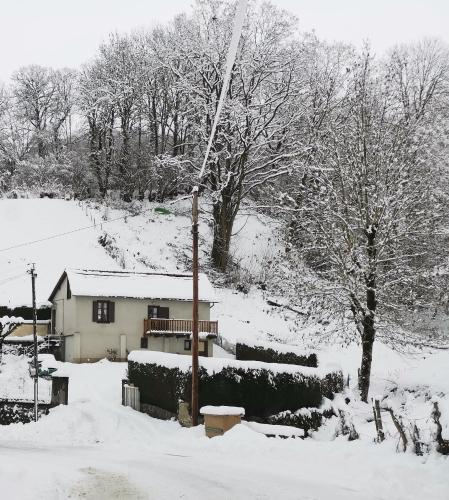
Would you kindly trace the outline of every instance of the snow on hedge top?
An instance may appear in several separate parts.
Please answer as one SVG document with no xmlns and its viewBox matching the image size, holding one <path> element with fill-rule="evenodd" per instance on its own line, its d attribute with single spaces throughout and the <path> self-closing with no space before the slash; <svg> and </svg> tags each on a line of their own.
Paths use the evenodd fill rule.
<svg viewBox="0 0 449 500">
<path fill-rule="evenodd" d="M 266 349 L 271 349 L 279 353 L 286 353 L 284 354 L 292 353 L 298 355 L 307 356 L 305 355 L 315 354 L 315 351 L 311 350 L 311 349 L 293 345 L 270 341 L 263 341 L 252 338 L 245 338 L 237 338 L 237 342 L 255 348 L 260 347 Z"/>
<path fill-rule="evenodd" d="M 245 409 L 241 407 L 225 406 L 216 406 L 208 405 L 201 408 L 199 412 L 203 415 L 228 416 L 226 415 L 235 416 L 245 416 Z"/>
<path fill-rule="evenodd" d="M 306 376 L 312 376 L 323 377 L 332 372 L 340 371 L 338 365 L 332 364 L 317 368 L 294 365 L 271 363 L 267 363 L 256 361 L 244 361 L 226 358 L 219 358 L 199 357 L 199 366 L 205 368 L 210 375 L 220 371 L 227 367 L 246 369 L 255 369 L 260 370 L 264 369 L 273 373 L 281 373 L 300 374 Z M 190 370 L 191 366 L 191 356 L 166 353 L 164 352 L 144 350 L 137 350 L 131 352 L 128 357 L 128 361 L 144 364 L 154 364 L 166 367 L 171 369 L 177 368 L 181 371 L 186 372 Z"/>
<path fill-rule="evenodd" d="M 124 297 L 128 298 L 192 300 L 192 274 L 173 274 L 120 271 L 85 270 L 67 270 L 66 274 L 69 282 L 72 295 L 78 296 L 101 297 Z M 216 302 L 213 287 L 205 274 L 199 274 L 199 300 L 205 302 Z M 55 292 L 50 296 L 51 300 Z"/>
</svg>

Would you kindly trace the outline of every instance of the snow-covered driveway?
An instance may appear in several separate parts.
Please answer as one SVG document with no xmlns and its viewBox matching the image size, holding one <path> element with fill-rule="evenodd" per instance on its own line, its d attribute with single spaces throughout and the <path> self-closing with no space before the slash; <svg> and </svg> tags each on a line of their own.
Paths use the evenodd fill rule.
<svg viewBox="0 0 449 500">
<path fill-rule="evenodd" d="M 104 362 L 88 365 L 63 364 L 62 369 L 70 375 L 70 406 L 57 408 L 36 424 L 0 426 L 0 474 L 1 498 L 14 500 L 83 498 L 92 499 L 267 499 L 273 498 L 314 500 L 379 499 L 447 499 L 449 490 L 449 462 L 443 458 L 432 456 L 420 459 L 412 455 L 395 454 L 388 444 L 375 446 L 363 441 L 349 443 L 339 439 L 332 441 L 268 439 L 240 425 L 224 436 L 210 440 L 205 437 L 203 428 L 183 429 L 176 423 L 156 420 L 120 405 L 120 380 L 125 375 L 126 364 Z"/>
</svg>

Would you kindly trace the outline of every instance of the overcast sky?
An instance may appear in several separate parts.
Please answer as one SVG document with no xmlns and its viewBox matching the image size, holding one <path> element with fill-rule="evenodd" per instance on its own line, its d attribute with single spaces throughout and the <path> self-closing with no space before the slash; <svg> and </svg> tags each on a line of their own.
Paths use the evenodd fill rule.
<svg viewBox="0 0 449 500">
<path fill-rule="evenodd" d="M 57 67 L 77 67 L 93 56 L 98 45 L 112 31 L 116 30 L 125 32 L 137 27 L 148 26 L 167 21 L 176 13 L 189 10 L 192 0 L 76 0 L 0 0 L 0 80 L 6 81 L 13 71 L 23 65 L 34 64 Z M 351 42 L 359 45 L 367 38 L 378 53 L 398 42 L 406 42 L 428 36 L 438 36 L 449 42 L 449 0 L 272 0 L 275 4 L 292 12 L 299 18 L 301 30 L 314 30 L 321 38 Z"/>
</svg>

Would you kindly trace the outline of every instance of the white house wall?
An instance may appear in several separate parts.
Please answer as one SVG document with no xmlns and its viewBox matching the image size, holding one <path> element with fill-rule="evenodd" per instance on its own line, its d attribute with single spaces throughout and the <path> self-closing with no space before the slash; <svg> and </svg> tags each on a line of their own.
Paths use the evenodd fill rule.
<svg viewBox="0 0 449 500">
<path fill-rule="evenodd" d="M 116 351 L 118 357 L 123 359 L 123 353 L 140 348 L 140 340 L 143 334 L 143 321 L 148 315 L 148 305 L 168 307 L 170 318 L 179 319 L 192 319 L 192 303 L 185 301 L 173 301 L 138 299 L 90 297 L 73 297 L 66 302 L 76 303 L 76 312 L 74 320 L 70 306 L 69 321 L 67 317 L 67 303 L 65 313 L 65 325 L 71 329 L 64 329 L 64 334 L 79 334 L 79 353 L 74 352 L 72 360 L 76 362 L 94 361 L 106 357 L 109 349 Z M 115 302 L 115 321 L 111 323 L 97 323 L 92 320 L 92 304 L 94 300 L 109 300 Z M 199 308 L 199 319 L 204 320 L 210 320 L 210 309 L 208 303 L 200 303 Z M 77 347 L 76 341 L 73 348 Z"/>
<path fill-rule="evenodd" d="M 67 299 L 67 282 L 65 279 L 53 298 L 53 309 L 55 309 L 55 334 L 65 336 L 64 343 L 65 357 L 66 361 L 75 361 L 80 359 L 80 345 L 79 332 L 77 324 L 77 297 L 72 296 L 70 299 Z"/>
</svg>

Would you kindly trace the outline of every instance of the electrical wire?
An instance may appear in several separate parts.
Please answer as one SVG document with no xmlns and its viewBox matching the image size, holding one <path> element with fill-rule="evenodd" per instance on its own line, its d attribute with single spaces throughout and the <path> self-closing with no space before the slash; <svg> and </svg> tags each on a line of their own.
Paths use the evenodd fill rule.
<svg viewBox="0 0 449 500">
<path fill-rule="evenodd" d="M 8 283 L 17 279 L 22 278 L 26 276 L 26 274 L 24 271 L 23 273 L 5 278 L 1 280 L 0 281 L 0 286 L 4 285 Z"/>
<path fill-rule="evenodd" d="M 9 247 L 1 248 L 0 253 L 19 248 L 32 245 L 38 243 L 62 237 L 76 233 L 82 231 L 91 229 L 100 226 L 128 218 L 130 218 L 145 214 L 147 212 L 154 209 L 150 208 L 148 209 L 136 214 L 128 214 L 109 220 L 83 227 L 49 236 L 44 238 L 39 239 L 21 243 Z"/>
</svg>

